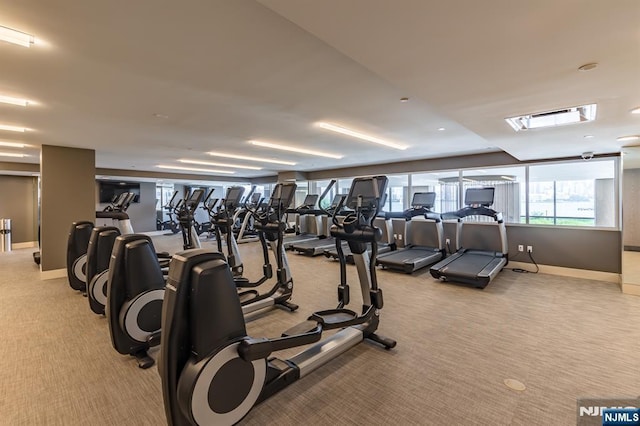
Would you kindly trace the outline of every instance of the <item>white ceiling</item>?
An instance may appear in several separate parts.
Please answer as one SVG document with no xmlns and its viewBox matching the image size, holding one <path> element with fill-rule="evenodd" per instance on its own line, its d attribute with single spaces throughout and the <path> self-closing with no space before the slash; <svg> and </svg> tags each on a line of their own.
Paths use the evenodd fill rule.
<svg viewBox="0 0 640 426">
<path fill-rule="evenodd" d="M 296 161 L 296 167 L 267 165 L 260 171 L 236 170 L 238 178 L 271 175 L 280 169 L 305 171 L 503 150 L 520 160 L 576 156 L 585 151 L 604 153 L 621 151 L 617 136 L 640 133 L 640 116 L 628 112 L 640 104 L 640 2 L 636 0 L 540 0 L 532 1 L 496 0 L 394 0 L 267 0 L 169 1 L 149 0 L 71 1 L 3 0 L 0 24 L 34 34 L 49 44 L 28 49 L 0 42 L 0 93 L 37 100 L 41 105 L 25 108 L 0 104 L 0 122 L 33 128 L 21 140 L 34 145 L 26 162 L 38 162 L 38 146 L 48 144 L 96 149 L 97 167 L 159 171 L 157 164 L 175 164 L 178 158 L 217 161 L 203 153 L 210 150 Z M 502 120 L 506 117 L 593 102 L 598 102 L 597 122 L 546 130 L 516 133 Z M 411 148 L 401 151 L 329 133 L 312 125 L 319 120 L 336 122 L 379 137 L 408 144 Z M 345 155 L 341 161 L 250 146 L 250 138 L 278 142 Z M 576 69 L 588 62 L 599 62 L 597 69 L 583 74 Z M 0 140 L 17 139 L 7 132 L 0 132 Z M 398 102 L 404 96 L 411 97 L 408 103 Z"/>
</svg>

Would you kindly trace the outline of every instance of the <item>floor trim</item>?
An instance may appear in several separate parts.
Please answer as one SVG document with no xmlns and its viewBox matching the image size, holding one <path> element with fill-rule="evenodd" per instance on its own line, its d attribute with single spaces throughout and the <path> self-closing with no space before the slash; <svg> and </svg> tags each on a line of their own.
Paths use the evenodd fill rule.
<svg viewBox="0 0 640 426">
<path fill-rule="evenodd" d="M 603 281 L 620 285 L 621 281 L 621 275 L 616 273 L 570 268 L 547 265 L 538 265 L 540 269 L 539 272 L 554 275 Z M 508 267 L 513 268 L 519 268 L 531 271 L 536 269 L 532 263 L 518 262 L 509 261 Z"/>
<path fill-rule="evenodd" d="M 628 284 L 624 284 L 623 282 L 622 287 L 622 293 L 638 296 L 640 296 L 640 285 Z"/>
<path fill-rule="evenodd" d="M 26 242 L 14 243 L 12 245 L 12 249 L 22 249 L 38 247 L 38 242 L 36 241 L 28 241 L 30 242 Z"/>
<path fill-rule="evenodd" d="M 40 272 L 40 276 L 41 280 L 48 280 L 53 279 L 62 278 L 67 276 L 67 272 L 66 268 L 61 268 L 63 269 L 57 269 L 53 270 L 43 271 Z"/>
</svg>

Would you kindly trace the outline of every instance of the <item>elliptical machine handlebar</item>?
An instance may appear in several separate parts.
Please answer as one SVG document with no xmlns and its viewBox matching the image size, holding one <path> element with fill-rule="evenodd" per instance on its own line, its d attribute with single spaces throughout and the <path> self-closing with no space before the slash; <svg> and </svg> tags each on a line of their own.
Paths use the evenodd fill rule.
<svg viewBox="0 0 640 426">
<path fill-rule="evenodd" d="M 318 208 L 324 213 L 328 216 L 333 217 L 333 213 L 329 212 L 326 208 L 322 207 L 322 202 L 326 197 L 335 184 L 337 180 L 333 179 L 332 179 L 327 187 L 322 193 L 318 201 Z M 335 211 L 339 211 L 342 205 L 342 201 L 344 200 L 344 196 L 340 201 L 339 205 L 340 207 L 335 209 Z"/>
<path fill-rule="evenodd" d="M 251 188 L 250 192 L 249 192 L 241 203 L 242 207 L 246 209 L 256 189 L 256 185 L 253 185 Z"/>
</svg>

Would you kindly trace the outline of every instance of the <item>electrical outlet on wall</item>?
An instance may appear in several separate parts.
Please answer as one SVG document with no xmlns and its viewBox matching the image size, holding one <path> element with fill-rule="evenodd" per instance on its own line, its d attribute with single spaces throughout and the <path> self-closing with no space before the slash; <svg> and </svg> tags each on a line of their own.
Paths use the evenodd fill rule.
<svg viewBox="0 0 640 426">
<path fill-rule="evenodd" d="M 520 244 L 519 246 L 518 244 L 518 252 L 523 252 L 524 250 L 524 245 Z"/>
<path fill-rule="evenodd" d="M 527 246 L 527 251 L 528 253 L 532 253 L 533 251 L 533 247 L 530 245 Z"/>
</svg>

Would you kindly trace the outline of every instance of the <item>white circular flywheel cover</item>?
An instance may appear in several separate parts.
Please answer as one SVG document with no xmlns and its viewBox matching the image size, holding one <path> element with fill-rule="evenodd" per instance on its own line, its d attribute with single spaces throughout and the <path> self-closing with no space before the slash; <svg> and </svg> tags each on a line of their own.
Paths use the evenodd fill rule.
<svg viewBox="0 0 640 426">
<path fill-rule="evenodd" d="M 86 266 L 87 258 L 86 253 L 75 260 L 73 266 L 73 273 L 76 278 L 82 282 L 86 284 Z"/>
<path fill-rule="evenodd" d="M 93 300 L 99 303 L 103 306 L 106 306 L 107 299 L 106 294 L 106 290 L 108 279 L 108 269 L 98 275 L 92 282 L 93 285 L 90 289 L 89 293 Z"/>
<path fill-rule="evenodd" d="M 226 363 L 238 357 L 238 347 L 241 343 L 237 342 L 224 348 L 208 361 L 198 376 L 193 391 L 191 398 L 191 409 L 193 417 L 198 425 L 234 424 L 241 420 L 253 406 L 261 393 L 264 383 L 266 375 L 266 359 L 260 359 L 251 362 L 254 370 L 254 379 L 250 390 L 242 403 L 238 405 L 235 409 L 225 413 L 218 413 L 212 410 L 209 404 L 208 396 L 210 385 L 216 374 Z"/>
<path fill-rule="evenodd" d="M 146 342 L 149 335 L 158 330 L 146 331 L 141 329 L 138 324 L 138 317 L 142 309 L 150 302 L 164 299 L 165 289 L 156 289 L 141 294 L 130 304 L 125 314 L 124 323 L 125 332 L 133 339 L 140 342 Z"/>
</svg>

